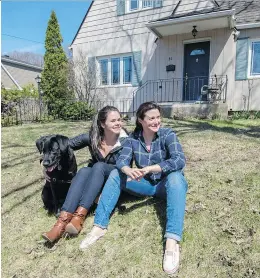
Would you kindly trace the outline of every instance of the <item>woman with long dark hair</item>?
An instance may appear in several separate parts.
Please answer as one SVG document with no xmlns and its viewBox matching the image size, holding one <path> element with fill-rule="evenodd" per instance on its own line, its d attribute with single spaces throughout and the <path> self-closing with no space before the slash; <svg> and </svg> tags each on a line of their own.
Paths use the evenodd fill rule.
<svg viewBox="0 0 260 278">
<path fill-rule="evenodd" d="M 86 167 L 81 168 L 73 179 L 65 201 L 62 207 L 58 220 L 50 231 L 43 234 L 43 238 L 52 243 L 60 239 L 65 232 L 71 235 L 77 235 L 81 230 L 88 211 L 101 191 L 105 181 L 108 177 L 110 173 L 115 167 L 116 162 L 122 149 L 122 145 L 128 135 L 122 127 L 121 115 L 118 109 L 112 106 L 106 106 L 99 111 L 92 123 L 89 134 L 82 134 L 69 140 L 69 145 L 74 151 L 88 146 L 92 158 L 90 164 Z"/>
<path fill-rule="evenodd" d="M 94 226 L 91 231 L 81 243 L 80 248 L 85 249 L 106 234 L 110 215 L 114 208 L 120 195 L 122 189 L 143 195 L 157 197 L 165 199 L 167 204 L 166 211 L 167 216 L 165 237 L 166 243 L 163 264 L 164 271 L 171 274 L 177 271 L 179 264 L 179 242 L 182 238 L 182 234 L 184 218 L 187 184 L 183 174 L 183 169 L 185 166 L 185 157 L 181 146 L 174 131 L 170 128 L 162 128 L 160 107 L 156 103 L 148 102 L 140 105 L 136 114 L 136 128 L 126 141 L 120 156 L 116 164 L 118 169 L 112 171 L 103 189 L 102 194 L 97 207 L 94 222 Z M 130 168 L 130 164 L 133 158 L 137 168 Z"/>
</svg>

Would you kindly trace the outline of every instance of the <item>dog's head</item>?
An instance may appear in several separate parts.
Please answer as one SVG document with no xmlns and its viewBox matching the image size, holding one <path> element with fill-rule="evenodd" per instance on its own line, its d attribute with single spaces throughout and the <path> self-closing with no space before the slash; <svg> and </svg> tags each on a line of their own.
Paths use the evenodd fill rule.
<svg viewBox="0 0 260 278">
<path fill-rule="evenodd" d="M 74 154 L 73 153 L 69 146 L 69 138 L 61 135 L 51 135 L 47 136 L 44 136 L 40 138 L 36 141 L 36 145 L 41 155 L 42 154 L 43 155 L 42 160 L 42 165 L 46 168 L 48 172 L 52 172 L 57 166 L 59 166 L 62 159 L 72 159 Z"/>
</svg>

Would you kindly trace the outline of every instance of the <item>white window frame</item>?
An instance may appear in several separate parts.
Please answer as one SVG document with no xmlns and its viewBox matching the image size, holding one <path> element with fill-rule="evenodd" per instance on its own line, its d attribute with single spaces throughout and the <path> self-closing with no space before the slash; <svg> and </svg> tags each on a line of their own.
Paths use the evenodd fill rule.
<svg viewBox="0 0 260 278">
<path fill-rule="evenodd" d="M 131 6 L 131 0 L 127 0 L 129 1 L 126 1 L 126 11 L 127 13 L 140 12 L 138 11 L 153 9 L 154 7 L 153 2 L 157 1 L 155 0 L 151 0 L 152 2 L 152 6 L 150 7 L 143 7 L 143 2 L 148 0 L 139 0 L 138 3 L 138 7 L 137 9 L 133 9 L 132 11 Z"/>
<path fill-rule="evenodd" d="M 132 53 L 127 53 L 125 54 L 116 55 L 110 56 L 105 56 L 97 57 L 98 71 L 97 69 L 98 74 L 97 85 L 99 87 L 117 87 L 128 86 L 132 86 L 133 78 L 133 73 L 134 69 L 133 64 L 133 57 Z M 132 65 L 131 82 L 129 83 L 125 83 L 123 82 L 124 76 L 124 69 L 123 58 L 125 58 L 126 57 L 131 57 L 132 59 Z M 112 84 L 112 65 L 111 60 L 115 58 L 119 58 L 120 60 L 119 66 L 120 68 L 120 83 L 118 84 Z M 108 61 L 108 78 L 107 76 L 108 83 L 107 85 L 103 85 L 102 86 L 101 81 L 100 60 L 105 60 L 107 59 Z"/>
<path fill-rule="evenodd" d="M 252 44 L 255 42 L 259 42 L 260 44 L 260 38 L 256 38 L 258 39 L 250 39 L 249 42 L 248 58 L 248 78 L 250 79 L 259 78 L 260 76 L 260 74 L 256 75 L 251 75 L 252 59 Z"/>
</svg>

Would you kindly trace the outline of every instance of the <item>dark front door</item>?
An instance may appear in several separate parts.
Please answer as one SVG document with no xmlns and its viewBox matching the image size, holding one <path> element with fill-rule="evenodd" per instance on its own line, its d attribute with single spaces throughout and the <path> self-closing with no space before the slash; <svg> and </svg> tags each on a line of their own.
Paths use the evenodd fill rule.
<svg viewBox="0 0 260 278">
<path fill-rule="evenodd" d="M 185 101 L 202 100 L 206 100 L 206 96 L 201 97 L 201 87 L 204 85 L 208 85 L 209 73 L 209 68 L 210 46 L 210 42 L 209 41 L 205 42 L 202 42 L 189 44 L 185 44 L 184 49 L 184 67 L 183 96 L 183 100 Z"/>
</svg>

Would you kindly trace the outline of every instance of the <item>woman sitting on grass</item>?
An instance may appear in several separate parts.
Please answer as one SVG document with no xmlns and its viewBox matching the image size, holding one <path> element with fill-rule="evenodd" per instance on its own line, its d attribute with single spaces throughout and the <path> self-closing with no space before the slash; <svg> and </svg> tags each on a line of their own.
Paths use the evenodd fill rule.
<svg viewBox="0 0 260 278">
<path fill-rule="evenodd" d="M 57 221 L 51 230 L 43 234 L 43 238 L 52 243 L 60 239 L 66 231 L 69 235 L 76 235 L 80 232 L 89 209 L 92 205 L 94 201 L 100 193 L 104 184 L 110 173 L 115 167 L 116 162 L 122 149 L 122 145 L 127 136 L 126 132 L 122 129 L 122 122 L 120 113 L 117 108 L 110 106 L 106 106 L 99 111 L 93 121 L 89 134 L 83 134 L 75 137 L 69 140 L 69 145 L 74 151 L 88 146 L 92 157 L 91 163 L 86 167 L 81 168 L 73 179 L 65 201 L 62 207 L 60 215 Z M 46 172 L 45 176 L 48 180 L 48 173 Z"/>
<path fill-rule="evenodd" d="M 120 156 L 116 164 L 118 169 L 112 171 L 104 187 L 97 207 L 94 221 L 94 225 L 91 231 L 81 243 L 80 248 L 85 249 L 99 239 L 106 233 L 110 215 L 116 205 L 122 189 L 125 189 L 142 195 L 153 196 L 166 199 L 167 207 L 166 211 L 167 217 L 165 237 L 166 239 L 166 246 L 164 255 L 163 266 L 164 271 L 171 274 L 177 271 L 179 264 L 179 242 L 182 238 L 182 234 L 184 218 L 187 184 L 182 171 L 185 165 L 185 157 L 181 146 L 175 134 L 171 128 L 161 128 L 161 118 L 160 107 L 151 101 L 140 105 L 136 114 L 136 127 L 133 133 L 126 141 Z M 129 168 L 132 158 L 134 159 L 137 169 Z"/>
</svg>

